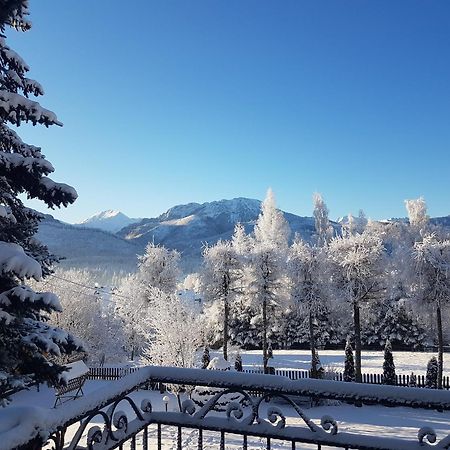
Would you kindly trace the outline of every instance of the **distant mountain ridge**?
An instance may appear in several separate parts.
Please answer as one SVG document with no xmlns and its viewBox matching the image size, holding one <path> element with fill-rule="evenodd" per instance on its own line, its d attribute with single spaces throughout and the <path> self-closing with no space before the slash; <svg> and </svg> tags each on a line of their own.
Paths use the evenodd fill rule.
<svg viewBox="0 0 450 450">
<path fill-rule="evenodd" d="M 133 223 L 129 223 L 114 234 L 91 227 L 93 223 L 111 220 L 117 217 L 121 218 L 122 213 L 115 211 L 107 211 L 93 216 L 96 220 L 88 220 L 88 224 L 69 225 L 58 221 L 49 216 L 40 224 L 38 238 L 48 245 L 51 251 L 60 256 L 67 257 L 63 264 L 89 267 L 96 266 L 112 268 L 116 271 L 121 270 L 134 270 L 137 262 L 136 254 L 143 254 L 148 242 L 154 242 L 179 251 L 182 255 L 183 270 L 187 273 L 199 270 L 202 250 L 206 244 L 213 245 L 220 239 L 229 239 L 232 235 L 236 223 L 241 222 L 249 234 L 252 230 L 260 212 L 261 203 L 259 200 L 244 198 L 229 199 L 203 203 L 191 203 L 174 206 L 156 218 L 145 218 Z M 296 232 L 304 239 L 310 241 L 315 233 L 314 217 L 302 217 L 285 211 L 284 215 L 292 231 L 292 238 Z M 430 219 L 432 223 L 437 223 L 450 228 L 450 216 Z M 334 222 L 330 222 L 336 231 L 340 230 L 341 224 Z M 406 219 L 390 219 L 394 220 L 408 220 Z"/>
<path fill-rule="evenodd" d="M 230 239 L 238 222 L 243 224 L 247 232 L 252 231 L 261 209 L 261 201 L 247 198 L 237 198 L 229 200 L 224 200 L 202 203 L 193 203 L 175 206 L 156 218 L 142 219 L 139 223 L 130 225 L 119 231 L 117 235 L 127 240 L 136 242 L 144 248 L 147 243 L 151 241 L 165 246 L 171 249 L 176 249 L 182 253 L 182 262 L 184 271 L 197 270 L 201 262 L 201 253 L 204 246 L 214 244 L 220 239 Z M 302 217 L 285 212 L 284 215 L 292 230 L 292 236 L 297 233 L 306 240 L 310 240 L 315 230 L 313 217 Z M 333 226 L 338 227 L 336 223 L 332 222 Z"/>
</svg>

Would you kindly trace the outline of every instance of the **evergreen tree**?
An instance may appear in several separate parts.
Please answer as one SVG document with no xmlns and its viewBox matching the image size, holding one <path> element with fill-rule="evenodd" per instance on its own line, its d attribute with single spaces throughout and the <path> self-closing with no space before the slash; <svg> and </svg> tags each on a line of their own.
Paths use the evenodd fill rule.
<svg viewBox="0 0 450 450">
<path fill-rule="evenodd" d="M 56 260 L 43 245 L 37 242 L 34 237 L 42 215 L 24 206 L 18 194 L 43 201 L 50 208 L 72 204 L 77 196 L 76 191 L 68 185 L 55 182 L 46 176 L 55 170 L 41 152 L 41 148 L 25 143 L 8 124 L 18 127 L 24 122 L 48 126 L 61 124 L 54 113 L 41 107 L 39 103 L 27 97 L 43 95 L 43 89 L 37 81 L 27 78 L 28 66 L 22 58 L 7 45 L 5 31 L 7 27 L 26 32 L 32 25 L 28 20 L 28 2 L 23 0 L 0 0 L 0 399 L 8 390 L 22 386 L 29 381 L 57 383 L 63 368 L 49 359 L 81 348 L 81 343 L 67 333 L 46 323 L 49 313 L 62 310 L 57 297 L 50 293 L 37 293 L 24 284 L 25 279 L 41 279 L 51 273 L 51 266 Z"/>
<path fill-rule="evenodd" d="M 234 365 L 234 367 L 237 372 L 241 372 L 243 371 L 242 358 L 239 352 L 236 355 Z"/>
<path fill-rule="evenodd" d="M 433 356 L 429 361 L 427 365 L 426 378 L 425 386 L 428 388 L 437 389 L 438 387 L 438 375 L 439 369 L 438 360 Z"/>
<path fill-rule="evenodd" d="M 314 349 L 314 351 L 312 355 L 311 364 L 310 377 L 316 379 L 322 379 L 324 374 L 324 370 L 321 364 L 320 358 L 317 349 Z"/>
<path fill-rule="evenodd" d="M 383 302 L 374 305 L 370 315 L 371 319 L 366 330 L 366 337 L 365 339 L 368 344 L 380 344 L 389 339 L 393 347 L 405 347 L 417 349 L 422 348 L 427 338 L 426 331 L 418 317 L 402 302 L 396 302 L 391 304 Z"/>
<path fill-rule="evenodd" d="M 273 359 L 273 351 L 272 344 L 273 343 L 269 342 L 267 353 L 268 360 L 269 359 Z"/>
<path fill-rule="evenodd" d="M 392 348 L 391 344 L 389 340 L 387 340 L 385 346 L 384 354 L 383 371 L 383 383 L 387 385 L 396 385 L 396 377 L 394 360 L 393 359 Z"/>
<path fill-rule="evenodd" d="M 348 338 L 346 343 L 345 350 L 345 361 L 343 379 L 346 382 L 354 382 L 355 380 L 355 369 L 354 362 L 353 349 L 352 347 L 349 339 Z"/>
<path fill-rule="evenodd" d="M 411 387 L 417 387 L 417 378 L 413 371 L 411 373 L 409 379 L 408 386 Z"/>
<path fill-rule="evenodd" d="M 209 348 L 206 346 L 204 349 L 204 351 L 202 357 L 202 369 L 206 369 L 208 366 L 210 362 L 210 357 Z"/>
</svg>

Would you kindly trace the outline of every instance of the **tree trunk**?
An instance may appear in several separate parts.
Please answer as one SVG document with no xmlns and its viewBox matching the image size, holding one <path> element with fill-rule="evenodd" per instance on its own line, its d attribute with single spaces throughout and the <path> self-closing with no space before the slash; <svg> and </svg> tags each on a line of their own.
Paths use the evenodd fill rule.
<svg viewBox="0 0 450 450">
<path fill-rule="evenodd" d="M 315 355 L 316 345 L 315 341 L 314 328 L 314 316 L 312 310 L 310 310 L 309 315 L 309 329 L 310 339 L 311 361 L 311 378 L 316 378 L 317 376 L 317 367 Z"/>
<path fill-rule="evenodd" d="M 267 350 L 267 301 L 265 297 L 263 300 L 262 308 L 263 330 L 262 342 L 263 350 L 263 369 L 265 374 L 268 373 L 268 368 L 267 370 L 268 365 Z"/>
<path fill-rule="evenodd" d="M 224 314 L 223 335 L 223 356 L 226 361 L 228 360 L 228 335 L 229 337 L 228 328 L 228 321 L 229 311 L 228 298 L 225 298 L 224 307 Z"/>
<path fill-rule="evenodd" d="M 438 369 L 437 388 L 442 390 L 443 367 L 443 333 L 442 324 L 441 309 L 439 304 L 436 311 L 437 315 L 438 347 Z"/>
<path fill-rule="evenodd" d="M 181 400 L 180 393 L 177 393 L 176 396 L 177 396 L 177 400 L 179 408 L 179 411 L 182 412 L 182 405 Z"/>
<path fill-rule="evenodd" d="M 359 383 L 363 382 L 362 381 L 361 364 L 361 335 L 360 312 L 358 302 L 354 302 L 353 306 L 354 308 L 353 314 L 354 318 L 355 350 L 355 381 Z"/>
</svg>

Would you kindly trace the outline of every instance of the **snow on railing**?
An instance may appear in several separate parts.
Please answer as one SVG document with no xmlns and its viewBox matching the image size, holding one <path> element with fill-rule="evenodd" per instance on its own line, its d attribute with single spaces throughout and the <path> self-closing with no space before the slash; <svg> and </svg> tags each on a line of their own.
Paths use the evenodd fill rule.
<svg viewBox="0 0 450 450">
<path fill-rule="evenodd" d="M 0 411 L 0 440 L 3 448 L 40 448 L 40 444 L 51 438 L 57 450 L 65 446 L 64 436 L 68 427 L 81 420 L 80 428 L 74 436 L 69 448 L 81 447 L 81 438 L 89 428 L 92 418 L 102 418 L 103 430 L 94 426 L 85 438 L 87 448 L 95 442 L 99 448 L 111 448 L 131 439 L 135 442 L 137 433 L 143 434 L 141 442 L 146 442 L 146 431 L 149 424 L 162 424 L 199 429 L 199 449 L 202 430 L 211 430 L 242 435 L 245 443 L 248 436 L 262 436 L 269 440 L 273 438 L 293 442 L 305 442 L 351 448 L 382 449 L 422 449 L 427 439 L 432 443 L 435 436 L 430 428 L 424 428 L 419 431 L 417 440 L 411 440 L 338 432 L 337 420 L 325 415 L 320 426 L 311 421 L 291 398 L 301 396 L 341 400 L 358 404 L 374 404 L 443 410 L 450 411 L 450 392 L 427 389 L 350 383 L 335 381 L 307 379 L 293 380 L 281 376 L 223 372 L 180 368 L 147 366 L 91 393 L 54 410 L 34 407 L 16 407 L 12 404 Z M 182 412 L 153 411 L 151 402 L 144 400 L 138 407 L 128 395 L 142 385 L 151 383 L 163 383 L 167 385 L 206 386 L 220 390 L 200 408 L 188 399 L 182 403 Z M 240 394 L 245 400 L 246 408 L 232 401 L 226 406 L 226 412 L 221 416 L 211 413 L 218 402 L 231 392 Z M 300 425 L 288 426 L 282 410 L 276 402 L 280 399 L 292 409 L 301 421 Z M 450 436 L 438 442 L 435 448 L 450 448 Z M 256 399 L 248 395 L 248 391 L 263 391 L 263 396 Z M 131 410 L 131 418 L 120 410 L 125 402 Z M 261 406 L 263 402 L 267 404 L 264 418 Z"/>
</svg>

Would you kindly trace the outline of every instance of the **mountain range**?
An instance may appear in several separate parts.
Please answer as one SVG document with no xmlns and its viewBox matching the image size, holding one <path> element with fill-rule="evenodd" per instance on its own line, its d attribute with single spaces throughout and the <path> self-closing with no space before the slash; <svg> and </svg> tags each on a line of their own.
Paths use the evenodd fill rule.
<svg viewBox="0 0 450 450">
<path fill-rule="evenodd" d="M 79 224 L 72 225 L 63 223 L 50 216 L 45 216 L 39 227 L 38 237 L 53 253 L 66 258 L 62 264 L 69 266 L 87 267 L 91 268 L 96 267 L 110 271 L 130 271 L 135 269 L 138 254 L 143 254 L 148 242 L 155 242 L 171 249 L 176 249 L 182 253 L 182 269 L 187 273 L 197 270 L 201 262 L 201 251 L 206 244 L 213 244 L 220 239 L 229 239 L 232 235 L 235 225 L 239 222 L 243 224 L 247 232 L 251 231 L 260 212 L 261 202 L 254 199 L 237 198 L 230 200 L 221 200 L 201 204 L 193 203 L 175 206 L 156 218 L 132 219 L 118 211 L 109 210 L 95 215 Z M 304 240 L 310 240 L 315 230 L 313 217 L 303 217 L 287 212 L 283 212 L 292 230 L 292 236 L 297 232 Z M 450 216 L 432 219 L 439 222 L 443 225 L 450 227 Z M 340 230 L 340 223 L 330 222 L 336 230 Z"/>
</svg>

